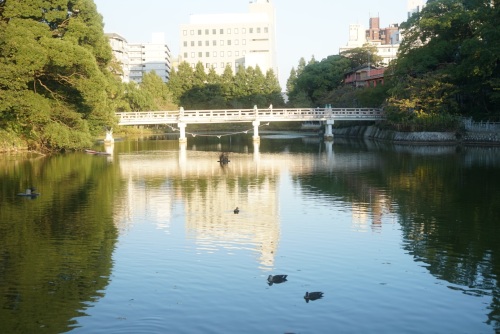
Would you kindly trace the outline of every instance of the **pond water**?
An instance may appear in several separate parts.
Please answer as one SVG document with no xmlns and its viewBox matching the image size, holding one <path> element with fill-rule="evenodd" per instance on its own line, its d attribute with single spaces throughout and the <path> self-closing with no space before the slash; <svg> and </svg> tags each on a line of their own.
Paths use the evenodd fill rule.
<svg viewBox="0 0 500 334">
<path fill-rule="evenodd" d="M 0 156 L 0 325 L 2 333 L 393 333 L 500 333 L 500 148 L 403 146 L 336 139 L 327 143 L 314 136 L 262 133 L 259 145 L 248 136 L 189 138 L 186 146 L 164 136 L 114 142 L 110 156 L 76 153 L 47 157 L 8 155 Z M 268 275 L 288 275 L 285 282 L 268 284 Z M 37 197 L 16 195 L 31 186 L 36 187 Z M 305 300 L 305 292 L 323 292 L 322 299 Z M 221 165 L 217 162 L 220 152 L 228 152 L 229 164 Z"/>
</svg>

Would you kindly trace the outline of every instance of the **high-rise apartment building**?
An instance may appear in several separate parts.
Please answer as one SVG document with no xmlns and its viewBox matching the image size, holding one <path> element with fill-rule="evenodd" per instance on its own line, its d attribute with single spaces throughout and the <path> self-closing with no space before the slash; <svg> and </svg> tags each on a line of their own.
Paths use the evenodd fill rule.
<svg viewBox="0 0 500 334">
<path fill-rule="evenodd" d="M 161 77 L 164 82 L 168 82 L 171 66 L 171 57 L 170 50 L 165 42 L 165 38 L 163 33 L 153 33 L 151 43 L 129 44 L 130 81 L 131 80 L 141 83 L 143 74 L 153 71 Z"/>
<path fill-rule="evenodd" d="M 161 77 L 164 82 L 168 82 L 171 68 L 171 55 L 170 50 L 165 42 L 164 33 L 153 33 L 151 43 L 127 43 L 126 39 L 119 35 L 114 33 L 107 34 L 115 58 L 121 63 L 123 72 L 122 79 L 123 82 L 135 81 L 140 83 L 144 74 L 153 71 Z"/>
<path fill-rule="evenodd" d="M 246 68 L 259 66 L 263 73 L 270 69 L 278 76 L 275 41 L 275 10 L 270 0 L 254 0 L 249 3 L 249 13 L 215 14 L 191 15 L 189 23 L 180 25 L 180 47 L 179 62 L 186 62 L 193 67 L 200 61 L 207 72 L 211 67 L 219 74 L 223 73 L 225 67 L 229 65 L 235 74 L 240 65 Z"/>
</svg>

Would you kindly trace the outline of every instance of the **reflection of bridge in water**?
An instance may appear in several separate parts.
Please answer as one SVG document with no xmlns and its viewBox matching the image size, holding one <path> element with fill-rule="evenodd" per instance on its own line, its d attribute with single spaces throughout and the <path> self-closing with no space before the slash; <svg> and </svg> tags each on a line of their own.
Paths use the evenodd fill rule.
<svg viewBox="0 0 500 334">
<path fill-rule="evenodd" d="M 217 163 L 218 156 L 217 152 L 210 152 L 187 150 L 186 144 L 181 144 L 179 151 L 159 151 L 154 154 L 119 154 L 118 161 L 121 173 L 128 183 L 128 192 L 119 221 L 128 220 L 131 224 L 137 212 L 155 216 L 154 220 L 160 222 L 158 228 L 169 230 L 175 203 L 182 203 L 187 236 L 193 238 L 201 251 L 214 252 L 224 249 L 229 252 L 245 249 L 258 252 L 260 266 L 267 271 L 273 268 L 280 237 L 279 179 L 282 174 L 292 175 L 311 174 L 318 170 L 349 171 L 378 168 L 378 163 L 372 154 L 343 154 L 342 160 L 336 161 L 331 142 L 324 142 L 325 148 L 320 154 L 260 154 L 259 143 L 254 143 L 254 151 L 248 154 L 240 153 L 231 153 L 229 166 L 224 167 Z M 237 205 L 242 209 L 237 216 L 232 211 Z"/>
</svg>

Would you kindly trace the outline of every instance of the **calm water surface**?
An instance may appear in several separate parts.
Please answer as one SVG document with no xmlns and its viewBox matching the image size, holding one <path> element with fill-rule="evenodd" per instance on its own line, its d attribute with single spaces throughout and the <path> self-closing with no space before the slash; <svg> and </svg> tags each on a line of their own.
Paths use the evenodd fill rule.
<svg viewBox="0 0 500 334">
<path fill-rule="evenodd" d="M 0 155 L 0 333 L 426 333 L 500 333 L 500 148 L 412 147 L 337 140 L 332 144 L 310 137 L 265 133 L 257 145 L 249 137 L 190 138 L 185 146 L 162 137 L 116 142 L 109 157 L 75 153 L 51 157 Z M 286 283 L 268 285 L 268 275 L 288 274 Z M 33 184 L 41 195 L 35 198 L 16 196 Z M 305 292 L 323 291 L 323 299 L 305 302 Z M 229 152 L 230 163 L 223 167 L 217 162 L 220 151 Z"/>
</svg>

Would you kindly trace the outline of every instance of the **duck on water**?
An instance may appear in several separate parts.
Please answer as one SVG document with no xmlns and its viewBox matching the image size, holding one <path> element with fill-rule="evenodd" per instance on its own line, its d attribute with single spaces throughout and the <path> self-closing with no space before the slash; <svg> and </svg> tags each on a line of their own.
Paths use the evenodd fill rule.
<svg viewBox="0 0 500 334">
<path fill-rule="evenodd" d="M 279 284 L 287 281 L 287 275 L 269 275 L 267 280 L 269 285 L 270 286 L 272 286 L 274 284 Z"/>
<path fill-rule="evenodd" d="M 37 190 L 33 187 L 30 187 L 29 189 L 28 187 L 24 193 L 18 193 L 17 196 L 32 197 L 36 197 L 40 195 L 41 194 L 35 191 Z"/>
</svg>

